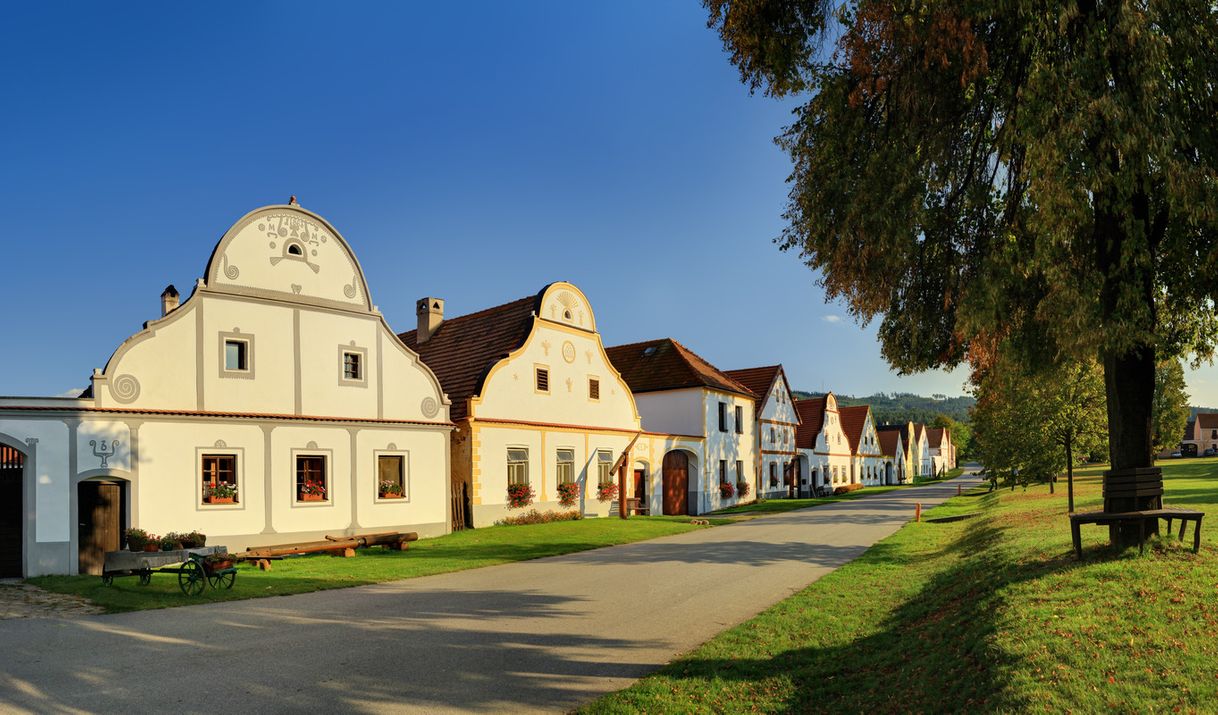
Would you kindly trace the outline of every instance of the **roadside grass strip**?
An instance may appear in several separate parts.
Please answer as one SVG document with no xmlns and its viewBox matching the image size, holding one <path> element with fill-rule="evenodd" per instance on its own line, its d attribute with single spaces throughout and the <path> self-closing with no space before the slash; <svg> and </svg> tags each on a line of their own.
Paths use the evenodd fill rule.
<svg viewBox="0 0 1218 715">
<path fill-rule="evenodd" d="M 401 552 L 376 548 L 360 549 L 354 558 L 339 558 L 323 554 L 292 557 L 273 562 L 272 570 L 264 573 L 251 564 L 239 564 L 236 582 L 231 590 L 205 589 L 200 596 L 188 597 L 179 590 L 176 574 L 153 574 L 150 585 L 140 586 L 136 577 L 118 577 L 107 587 L 98 576 L 47 576 L 28 579 L 30 583 L 52 592 L 81 596 L 111 612 L 131 611 L 294 594 L 329 589 L 357 586 L 553 556 L 682 533 L 707 526 L 691 525 L 689 516 L 631 517 L 629 520 L 602 518 L 522 526 L 497 526 L 468 530 L 412 543 L 407 551 Z M 729 522 L 711 519 L 711 526 Z"/>
<path fill-rule="evenodd" d="M 1077 562 L 1071 551 L 1064 478 L 1051 496 L 1046 487 L 989 493 L 983 486 L 927 512 L 935 518 L 977 514 L 970 518 L 909 524 L 855 560 L 747 622 L 725 632 L 629 688 L 591 703 L 583 712 L 1008 712 L 1013 711 L 1214 712 L 1218 707 L 1218 549 L 1214 548 L 1218 514 L 1218 459 L 1165 460 L 1165 505 L 1201 509 L 1209 515 L 1198 555 L 1166 533 L 1150 542 L 1144 557 L 1135 548 L 1116 553 L 1107 546 L 1107 529 L 1084 528 L 1084 560 Z M 1076 505 L 1079 510 L 1100 509 L 1100 466 L 1076 473 Z"/>
</svg>

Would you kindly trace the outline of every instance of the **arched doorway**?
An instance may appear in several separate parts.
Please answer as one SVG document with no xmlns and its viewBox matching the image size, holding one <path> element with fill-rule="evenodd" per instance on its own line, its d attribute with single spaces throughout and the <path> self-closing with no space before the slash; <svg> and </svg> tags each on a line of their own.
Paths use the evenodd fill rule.
<svg viewBox="0 0 1218 715">
<path fill-rule="evenodd" d="M 23 530 L 24 478 L 25 456 L 22 452 L 12 447 L 0 444 L 0 578 L 23 577 L 23 551 L 24 539 Z"/>
<path fill-rule="evenodd" d="M 675 450 L 665 454 L 662 468 L 663 514 L 668 515 L 684 515 L 689 513 L 688 506 L 688 481 L 689 461 L 687 455 L 683 451 Z"/>
<path fill-rule="evenodd" d="M 126 482 L 113 479 L 90 479 L 77 483 L 78 502 L 78 565 L 80 574 L 100 575 L 102 571 L 105 552 L 120 550 L 126 515 Z"/>
</svg>

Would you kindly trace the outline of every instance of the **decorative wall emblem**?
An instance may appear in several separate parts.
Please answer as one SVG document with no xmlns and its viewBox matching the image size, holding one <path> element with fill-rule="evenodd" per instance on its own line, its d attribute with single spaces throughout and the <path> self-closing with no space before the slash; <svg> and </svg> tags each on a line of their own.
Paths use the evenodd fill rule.
<svg viewBox="0 0 1218 715">
<path fill-rule="evenodd" d="M 541 343 L 544 355 L 548 357 L 551 344 L 548 340 Z"/>
<path fill-rule="evenodd" d="M 569 376 L 565 381 L 569 394 L 573 389 L 573 382 L 572 380 Z"/>
<path fill-rule="evenodd" d="M 567 363 L 573 363 L 577 356 L 576 348 L 571 341 L 565 341 L 562 346 L 562 356 Z"/>
<path fill-rule="evenodd" d="M 89 440 L 93 455 L 101 460 L 99 468 L 107 468 L 109 458 L 115 455 L 119 442 L 116 440 L 111 442 L 108 448 L 107 443 L 104 439 L 99 443 L 95 440 Z"/>
<path fill-rule="evenodd" d="M 221 439 L 216 440 L 213 446 L 216 448 L 227 448 L 227 445 L 225 441 Z"/>
<path fill-rule="evenodd" d="M 590 349 L 585 351 L 586 359 L 588 364 L 591 364 L 593 360 L 593 353 Z"/>
<path fill-rule="evenodd" d="M 557 306 L 553 306 L 551 310 L 553 319 L 561 320 L 582 326 L 584 322 L 584 315 L 581 300 L 569 291 L 562 291 L 557 294 L 556 298 Z"/>
<path fill-rule="evenodd" d="M 421 403 L 421 411 L 426 418 L 433 418 L 438 414 L 439 406 L 436 400 L 431 397 L 425 397 Z"/>
<path fill-rule="evenodd" d="M 294 294 L 299 295 L 302 291 L 302 286 L 299 284 L 291 284 L 291 289 Z"/>
<path fill-rule="evenodd" d="M 295 214 L 268 216 L 256 227 L 270 239 L 270 248 L 275 251 L 279 242 L 278 253 L 268 259 L 273 267 L 285 260 L 290 260 L 305 263 L 315 274 L 320 272 L 320 266 L 310 261 L 310 257 L 316 257 L 318 246 L 325 241 L 326 236 L 322 229 L 314 222 Z"/>
<path fill-rule="evenodd" d="M 356 287 L 358 280 L 358 276 L 353 275 L 352 282 L 348 285 L 344 285 L 343 292 L 348 299 L 354 299 L 358 293 Z"/>
<path fill-rule="evenodd" d="M 309 441 L 306 445 L 306 449 L 314 450 L 318 448 L 317 442 L 313 441 Z"/>
<path fill-rule="evenodd" d="M 387 451 L 397 451 L 398 449 L 397 444 L 393 442 L 389 442 L 386 448 Z"/>
<path fill-rule="evenodd" d="M 240 270 L 237 266 L 229 264 L 226 253 L 221 255 L 221 267 L 225 277 L 230 280 L 234 280 L 238 278 L 240 274 Z"/>
<path fill-rule="evenodd" d="M 140 393 L 140 383 L 135 377 L 129 374 L 120 374 L 110 383 L 110 390 L 111 396 L 115 401 L 125 404 L 130 403 L 136 400 Z"/>
</svg>

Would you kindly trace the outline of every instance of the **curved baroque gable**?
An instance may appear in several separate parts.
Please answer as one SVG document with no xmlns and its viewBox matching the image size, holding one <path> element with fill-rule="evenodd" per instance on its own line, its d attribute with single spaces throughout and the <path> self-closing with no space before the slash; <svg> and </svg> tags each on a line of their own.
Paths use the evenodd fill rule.
<svg viewBox="0 0 1218 715">
<path fill-rule="evenodd" d="M 595 320 L 586 298 L 578 288 L 568 282 L 557 282 L 547 287 L 542 298 L 540 318 L 589 331 L 596 332 Z"/>
<path fill-rule="evenodd" d="M 277 205 L 256 209 L 238 220 L 222 237 L 209 262 L 205 278 L 208 287 L 214 290 L 366 311 L 372 311 L 372 306 L 362 269 L 346 241 L 326 220 L 296 205 Z"/>
</svg>

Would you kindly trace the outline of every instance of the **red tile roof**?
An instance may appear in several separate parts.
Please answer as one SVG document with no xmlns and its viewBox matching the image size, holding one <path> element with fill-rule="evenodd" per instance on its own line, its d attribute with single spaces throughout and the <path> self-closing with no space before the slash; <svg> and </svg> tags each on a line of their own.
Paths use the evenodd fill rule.
<svg viewBox="0 0 1218 715">
<path fill-rule="evenodd" d="M 910 453 L 911 443 L 911 435 L 907 425 L 887 425 L 878 427 L 877 431 L 883 443 L 886 434 L 900 434 L 902 446 L 903 456 L 908 457 Z M 891 442 L 895 445 L 895 438 L 889 438 Z"/>
<path fill-rule="evenodd" d="M 452 421 L 460 420 L 467 415 L 469 398 L 479 393 L 484 378 L 492 366 L 522 345 L 531 331 L 544 287 L 538 294 L 473 313 L 443 320 L 429 340 L 421 344 L 417 343 L 417 330 L 408 331 L 397 336 L 409 347 L 419 353 L 423 361 L 436 375 L 452 402 L 450 413 Z"/>
<path fill-rule="evenodd" d="M 886 456 L 897 457 L 897 447 L 901 434 L 900 428 L 895 428 L 885 429 L 881 428 L 877 430 L 877 435 L 882 454 Z M 903 441 L 902 443 L 902 451 L 905 451 Z"/>
<path fill-rule="evenodd" d="M 920 443 L 925 430 L 925 425 L 921 423 L 915 423 L 914 426 L 913 439 L 915 443 Z"/>
<path fill-rule="evenodd" d="M 724 371 L 729 377 L 748 388 L 759 397 L 759 402 L 763 403 L 768 396 L 771 387 L 782 369 L 780 364 L 771 366 Z"/>
<path fill-rule="evenodd" d="M 935 448 L 940 448 L 942 444 L 942 440 L 944 433 L 944 428 L 927 428 L 928 442 L 930 447 Z"/>
<path fill-rule="evenodd" d="M 1203 430 L 1218 429 L 1218 413 L 1197 413 L 1196 418 L 1197 425 Z M 1202 438 L 1205 438 L 1203 434 Z"/>
<path fill-rule="evenodd" d="M 839 407 L 839 415 L 843 431 L 846 435 L 852 454 L 858 454 L 863 431 L 870 409 L 868 405 L 861 405 L 850 407 Z"/>
<path fill-rule="evenodd" d="M 801 400 L 797 400 L 793 403 L 800 420 L 800 424 L 796 429 L 796 447 L 803 449 L 815 449 L 816 440 L 823 426 L 824 416 L 827 400 L 827 396 L 822 396 Z"/>
<path fill-rule="evenodd" d="M 757 395 L 747 387 L 728 376 L 710 363 L 671 338 L 654 340 L 606 348 L 609 359 L 633 392 L 637 393 L 697 387 L 706 387 L 739 394 L 756 399 Z"/>
</svg>

